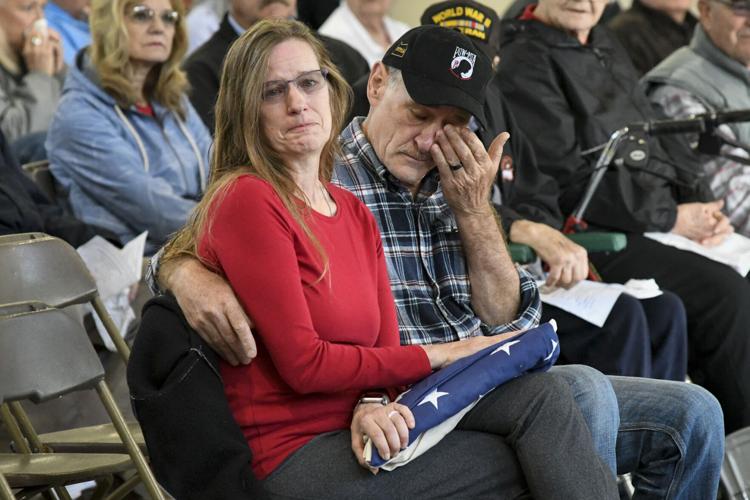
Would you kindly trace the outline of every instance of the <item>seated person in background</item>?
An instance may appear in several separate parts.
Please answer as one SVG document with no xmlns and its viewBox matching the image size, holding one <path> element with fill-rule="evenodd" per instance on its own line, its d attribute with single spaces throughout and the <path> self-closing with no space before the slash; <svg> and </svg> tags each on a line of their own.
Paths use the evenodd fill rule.
<svg viewBox="0 0 750 500">
<path fill-rule="evenodd" d="M 44 0 L 1 0 L 0 5 L 0 129 L 11 144 L 21 139 L 20 143 L 14 145 L 14 150 L 23 163 L 43 158 L 44 133 L 49 125 L 60 97 L 65 71 L 65 67 L 59 33 L 46 26 L 43 12 Z"/>
<path fill-rule="evenodd" d="M 511 333 L 437 345 L 400 346 L 398 325 L 378 228 L 372 215 L 354 195 L 330 183 L 339 132 L 346 116 L 349 88 L 313 34 L 300 21 L 260 21 L 234 43 L 228 54 L 216 108 L 217 132 L 211 180 L 188 225 L 167 245 L 165 261 L 184 255 L 196 256 L 227 279 L 248 313 L 257 322 L 258 356 L 251 365 L 232 366 L 223 362 L 221 370 L 229 405 L 253 452 L 253 471 L 271 495 L 301 498 L 353 498 L 372 487 L 384 495 L 412 498 L 429 490 L 435 498 L 453 495 L 520 494 L 526 489 L 536 498 L 615 498 L 614 477 L 595 453 L 587 427 L 564 380 L 550 373 L 526 374 L 491 391 L 458 425 L 457 430 L 420 457 L 421 473 L 413 474 L 415 464 L 376 476 L 359 466 L 351 452 L 350 417 L 363 391 L 413 383 L 462 357 L 517 334 Z M 367 434 L 396 432 L 404 446 L 409 428 L 414 425 L 413 414 L 403 405 L 392 403 L 376 408 L 377 417 Z M 476 163 L 465 167 L 494 174 L 505 137 L 498 138 L 490 152 L 476 151 Z M 443 52 L 472 44 L 459 34 L 436 28 L 431 48 Z M 455 154 L 447 139 L 432 151 L 445 175 L 449 170 L 442 156 Z M 462 475 L 446 473 L 446 468 L 460 467 Z M 393 451 L 382 446 L 385 457 Z"/>
<path fill-rule="evenodd" d="M 542 321 L 557 320 L 561 351 L 558 364 L 584 364 L 610 375 L 639 376 L 684 381 L 687 369 L 687 329 L 684 307 L 678 297 L 668 291 L 659 297 L 641 301 L 627 294 L 622 294 L 602 327 L 598 327 L 547 303 L 542 310 Z M 504 175 L 498 175 L 495 193 L 502 200 L 495 200 L 506 232 L 511 242 L 529 245 L 549 267 L 547 285 L 569 287 L 586 278 L 589 268 L 587 251 L 566 237 L 555 227 L 523 217 L 507 204 L 516 183 L 503 180 Z M 539 171 L 533 150 L 495 84 L 491 83 L 487 88 L 485 110 L 488 126 L 476 132 L 487 148 L 498 133 L 506 131 L 512 134 L 502 153 L 503 174 L 519 177 L 518 187 L 523 188 L 533 187 L 533 195 L 527 200 L 542 206 L 541 212 L 557 210 L 555 194 L 544 188 L 555 184 Z M 498 52 L 500 33 L 499 19 L 493 9 L 472 0 L 450 0 L 429 6 L 420 19 L 422 24 L 437 24 L 450 28 L 456 26 L 494 61 L 499 60 Z M 367 112 L 366 83 L 354 87 L 356 96 Z M 495 72 L 493 79 L 501 78 Z"/>
<path fill-rule="evenodd" d="M 65 62 L 69 66 L 74 64 L 75 55 L 83 48 L 90 44 L 91 36 L 88 22 L 91 0 L 49 0 L 44 10 L 45 15 L 50 27 L 54 29 L 60 34 Z"/>
<path fill-rule="evenodd" d="M 47 198 L 39 188 L 22 170 L 5 139 L 4 135 L 0 131 L 0 234 L 12 234 L 30 232 L 43 232 L 61 238 L 76 248 L 98 234 L 113 241 L 115 236 L 105 229 L 92 226 L 64 213 L 60 207 Z"/>
<path fill-rule="evenodd" d="M 484 124 L 482 97 L 491 73 L 487 59 L 477 52 L 472 80 L 457 80 L 449 70 L 457 47 L 467 47 L 469 41 L 451 29 L 443 32 L 458 41 L 446 47 L 415 34 L 443 28 L 421 27 L 408 32 L 372 70 L 367 95 L 372 106 L 366 119 L 356 118 L 340 135 L 341 154 L 336 161 L 333 181 L 365 202 L 378 223 L 392 291 L 396 300 L 401 342 L 405 345 L 441 344 L 482 335 L 501 335 L 537 325 L 539 300 L 533 280 L 510 262 L 489 196 L 501 152 L 495 140 L 490 147 L 491 166 L 487 164 L 486 152 L 477 137 L 465 130 L 471 115 Z M 592 368 L 581 366 L 556 366 L 549 372 L 563 377 L 576 397 L 601 457 L 616 471 L 633 473 L 636 491 L 672 492 L 678 497 L 689 492 L 708 497 L 716 491 L 723 451 L 722 417 L 715 399 L 706 390 L 690 384 L 624 377 L 607 378 Z M 158 271 L 160 282 L 174 293 L 191 325 L 232 364 L 248 363 L 256 352 L 247 317 L 225 280 L 188 257 L 169 261 Z M 363 429 L 371 429 L 379 405 L 359 405 L 352 419 L 352 447 L 358 460 L 361 456 Z M 448 151 L 451 165 L 459 165 L 453 143 L 461 153 L 462 168 L 448 172 L 438 151 Z M 410 45 L 403 59 L 395 49 L 402 43 Z M 398 440 L 388 439 L 393 454 L 399 449 Z M 243 268 L 252 261 L 239 255 Z"/>
<path fill-rule="evenodd" d="M 750 41 L 746 35 L 747 21 L 750 16 L 750 2 L 702 0 L 698 4 L 700 20 L 689 46 L 681 48 L 646 75 L 643 80 L 652 103 L 659 107 L 671 118 L 686 118 L 690 115 L 750 108 Z M 738 232 L 750 237 L 750 165 L 747 160 L 750 155 L 750 122 L 723 124 L 717 131 L 726 143 L 717 154 L 705 154 L 700 157 L 703 171 L 707 174 L 713 195 L 725 202 L 724 210 Z"/>
<path fill-rule="evenodd" d="M 186 16 L 188 43 L 188 48 L 186 53 L 186 57 L 193 53 L 196 49 L 202 45 L 218 30 L 221 20 L 227 11 L 228 5 L 228 0 L 204 0 L 195 4 Z"/>
<path fill-rule="evenodd" d="M 689 43 L 697 21 L 694 15 L 690 12 L 691 0 L 633 0 L 631 7 L 613 18 L 608 25 L 625 48 L 639 75 L 643 75 L 676 50 Z"/>
<path fill-rule="evenodd" d="M 407 25 L 386 15 L 391 5 L 391 0 L 342 0 L 340 4 L 319 28 L 321 34 L 340 40 L 356 48 L 367 61 L 369 66 L 380 60 L 389 46 L 409 29 Z"/>
<path fill-rule="evenodd" d="M 260 19 L 277 18 L 286 18 L 294 16 L 296 0 L 229 0 L 229 11 L 224 17 L 217 32 L 188 58 L 184 66 L 191 86 L 190 99 L 201 118 L 213 134 L 214 128 L 214 111 L 224 59 L 232 43 L 247 29 Z M 369 67 L 367 63 L 357 51 L 344 42 L 318 34 L 318 37 L 325 46 L 333 61 L 348 83 L 352 83 L 369 72 Z"/>
<path fill-rule="evenodd" d="M 208 174 L 209 134 L 185 95 L 187 81 L 179 66 L 186 44 L 181 0 L 147 0 L 135 4 L 128 0 L 95 0 L 91 18 L 92 46 L 79 54 L 68 75 L 63 96 L 50 128 L 46 144 L 53 174 L 69 195 L 69 200 L 75 214 L 85 222 L 101 226 L 115 232 L 123 244 L 145 230 L 149 232 L 146 250 L 148 255 L 186 222 L 189 213 L 203 193 Z"/>
<path fill-rule="evenodd" d="M 317 31 L 330 15 L 340 4 L 340 0 L 298 0 L 298 19 L 308 25 L 312 29 Z"/>
<path fill-rule="evenodd" d="M 594 227 L 625 232 L 628 236 L 627 248 L 618 253 L 598 253 L 588 256 L 605 281 L 622 283 L 632 278 L 653 278 L 662 287 L 678 295 L 686 307 L 688 322 L 688 370 L 693 381 L 709 389 L 723 405 L 727 433 L 750 424 L 750 307 L 750 283 L 730 268 L 694 253 L 681 251 L 642 236 L 643 231 L 673 232 L 707 245 L 720 243 L 733 229 L 721 210 L 722 201 L 714 201 L 708 187 L 697 175 L 698 162 L 682 137 L 645 138 L 650 152 L 642 166 L 623 150 L 607 171 L 593 197 L 584 218 Z M 535 190 L 520 188 L 509 202 L 515 209 L 532 220 L 562 227 L 562 214 L 570 214 L 578 204 L 599 153 L 612 132 L 628 124 L 657 118 L 641 87 L 627 55 L 603 27 L 595 26 L 604 7 L 604 1 L 574 1 L 575 10 L 562 0 L 543 0 L 526 10 L 521 18 L 504 21 L 499 76 L 496 80 L 519 125 L 533 145 L 540 170 L 547 176 L 558 209 L 544 214 L 526 208 L 534 206 L 533 198 L 526 203 L 520 196 L 535 197 Z"/>
</svg>

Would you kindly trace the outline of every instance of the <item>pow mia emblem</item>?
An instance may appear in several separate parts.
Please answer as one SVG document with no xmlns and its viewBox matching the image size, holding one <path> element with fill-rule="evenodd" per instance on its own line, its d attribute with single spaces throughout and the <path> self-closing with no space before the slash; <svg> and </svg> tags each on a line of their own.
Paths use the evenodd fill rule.
<svg viewBox="0 0 750 500">
<path fill-rule="evenodd" d="M 456 47 L 451 65 L 451 72 L 458 78 L 462 80 L 471 80 L 477 55 L 460 47 Z"/>
</svg>

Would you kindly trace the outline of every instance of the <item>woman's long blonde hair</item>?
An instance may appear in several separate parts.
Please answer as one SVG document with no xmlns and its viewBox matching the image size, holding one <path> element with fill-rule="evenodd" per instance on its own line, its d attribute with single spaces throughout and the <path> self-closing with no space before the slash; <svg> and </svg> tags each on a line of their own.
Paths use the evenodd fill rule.
<svg viewBox="0 0 750 500">
<path fill-rule="evenodd" d="M 331 179 L 335 156 L 339 151 L 337 136 L 344 124 L 352 91 L 330 59 L 321 43 L 303 23 L 290 20 L 264 20 L 257 23 L 233 44 L 225 59 L 215 111 L 215 139 L 212 156 L 212 169 L 206 193 L 194 210 L 186 226 L 173 237 L 166 247 L 162 262 L 166 263 L 181 256 L 198 257 L 197 246 L 199 239 L 210 232 L 209 209 L 215 201 L 219 202 L 227 187 L 242 174 L 250 173 L 270 183 L 284 204 L 320 253 L 323 264 L 323 275 L 328 266 L 324 250 L 304 219 L 294 198 L 306 198 L 293 179 L 291 172 L 270 145 L 263 132 L 261 120 L 262 93 L 270 54 L 277 45 L 289 39 L 297 39 L 308 44 L 315 53 L 321 68 L 329 70 L 327 78 L 332 119 L 331 134 L 321 153 L 319 176 L 323 182 Z"/>
<path fill-rule="evenodd" d="M 115 98 L 120 107 L 129 107 L 135 103 L 139 96 L 138 89 L 134 89 L 132 83 L 132 69 L 128 47 L 128 34 L 125 24 L 126 11 L 138 4 L 138 0 L 93 0 L 90 21 L 92 41 L 89 53 L 93 64 L 100 79 L 102 88 Z M 144 93 L 149 100 L 154 100 L 185 119 L 183 101 L 188 85 L 187 79 L 180 66 L 187 49 L 187 38 L 184 15 L 184 8 L 181 0 L 170 0 L 170 5 L 179 15 L 175 28 L 171 52 L 166 61 L 153 67 L 146 79 Z"/>
</svg>

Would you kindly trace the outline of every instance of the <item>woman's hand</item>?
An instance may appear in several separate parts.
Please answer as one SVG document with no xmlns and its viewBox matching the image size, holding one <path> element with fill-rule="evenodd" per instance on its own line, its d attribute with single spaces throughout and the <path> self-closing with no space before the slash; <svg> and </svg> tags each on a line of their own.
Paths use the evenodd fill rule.
<svg viewBox="0 0 750 500">
<path fill-rule="evenodd" d="M 523 331 L 517 331 L 493 336 L 478 336 L 459 341 L 441 344 L 426 345 L 420 346 L 426 351 L 432 370 L 443 368 L 460 359 L 471 355 L 487 347 L 509 339 L 519 335 Z"/>
<path fill-rule="evenodd" d="M 63 55 L 59 34 L 56 31 L 49 28 L 42 30 L 32 29 L 26 33 L 22 53 L 23 57 L 29 72 L 38 72 L 51 76 L 56 74 L 61 71 L 64 66 Z"/>
<path fill-rule="evenodd" d="M 351 426 L 351 436 L 352 450 L 359 464 L 376 475 L 378 470 L 369 466 L 364 459 L 364 436 L 368 436 L 383 459 L 388 460 L 401 450 L 407 447 L 409 430 L 415 427 L 414 416 L 408 407 L 395 402 L 384 406 L 378 403 L 368 404 L 359 404 L 354 410 Z"/>
</svg>

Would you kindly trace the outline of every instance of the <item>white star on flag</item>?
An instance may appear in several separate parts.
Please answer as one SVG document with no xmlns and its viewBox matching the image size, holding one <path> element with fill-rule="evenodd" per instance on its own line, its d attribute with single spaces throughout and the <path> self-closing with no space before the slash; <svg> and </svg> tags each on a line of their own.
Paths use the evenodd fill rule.
<svg viewBox="0 0 750 500">
<path fill-rule="evenodd" d="M 554 341 L 556 340 L 551 340 L 552 346 L 552 350 L 548 356 L 544 358 L 544 361 L 548 361 L 552 357 L 555 352 L 558 345 L 558 342 Z"/>
<path fill-rule="evenodd" d="M 437 410 L 438 408 L 438 398 L 450 394 L 446 392 L 440 392 L 436 389 L 426 396 L 417 406 L 420 406 L 427 403 L 432 403 Z"/>
<path fill-rule="evenodd" d="M 520 339 L 515 341 L 511 341 L 499 347 L 493 351 L 490 355 L 493 355 L 500 351 L 501 351 L 505 352 L 509 357 L 510 355 L 510 347 L 516 344 L 520 343 Z"/>
</svg>

